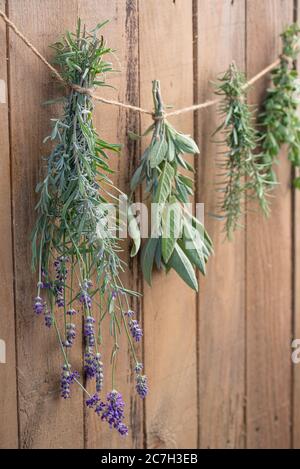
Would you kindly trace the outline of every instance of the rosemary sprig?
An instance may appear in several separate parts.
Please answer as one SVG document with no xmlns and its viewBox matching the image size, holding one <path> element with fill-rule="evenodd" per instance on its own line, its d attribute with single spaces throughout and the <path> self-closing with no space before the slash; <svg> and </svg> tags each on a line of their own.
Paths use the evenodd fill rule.
<svg viewBox="0 0 300 469">
<path fill-rule="evenodd" d="M 300 166 L 300 120 L 297 109 L 299 104 L 299 97 L 300 89 L 298 73 L 293 64 L 297 57 L 300 50 L 299 41 L 300 27 L 296 24 L 292 24 L 281 34 L 282 42 L 282 53 L 279 66 L 272 71 L 272 77 L 273 87 L 267 90 L 262 112 L 259 119 L 263 160 L 267 168 L 269 180 L 274 183 L 276 182 L 276 177 L 273 167 L 273 162 L 278 163 L 278 154 L 283 144 L 288 144 L 288 157 L 293 166 Z M 299 177 L 294 180 L 294 185 L 300 189 L 300 179 Z"/>
<path fill-rule="evenodd" d="M 123 435 L 128 429 L 123 423 L 123 403 L 121 395 L 115 389 L 115 367 L 119 344 L 118 337 L 121 331 L 121 324 L 125 322 L 126 336 L 129 329 L 134 339 L 140 340 L 142 332 L 129 307 L 128 295 L 139 295 L 124 288 L 118 276 L 127 266 L 119 257 L 119 240 L 109 226 L 117 226 L 117 215 L 113 215 L 108 225 L 107 210 L 112 201 L 106 195 L 117 190 L 110 179 L 109 152 L 118 152 L 119 145 L 107 143 L 97 135 L 92 119 L 93 105 L 91 97 L 72 89 L 64 100 L 64 112 L 61 118 L 53 120 L 53 129 L 49 139 L 56 144 L 47 159 L 46 177 L 37 187 L 40 197 L 37 207 L 37 221 L 32 235 L 33 267 L 38 267 L 39 274 L 38 293 L 35 303 L 35 311 L 39 314 L 44 313 L 47 326 L 55 326 L 64 361 L 61 384 L 61 393 L 64 398 L 70 397 L 70 384 L 76 381 L 90 396 L 87 406 L 94 408 L 103 420 L 107 420 L 111 408 L 120 407 L 119 419 L 113 422 L 113 426 Z M 112 51 L 107 48 L 102 37 L 96 36 L 103 24 L 99 25 L 89 33 L 79 22 L 76 33 L 66 33 L 62 40 L 54 44 L 55 59 L 65 80 L 69 83 L 88 88 L 105 85 L 105 73 L 112 71 L 112 65 L 103 58 Z M 71 371 L 70 354 L 76 333 L 72 318 L 80 307 L 84 320 L 85 362 L 85 378 L 95 379 L 95 395 L 91 397 L 85 387 L 78 382 L 78 373 Z M 112 354 L 112 391 L 107 398 L 107 403 L 101 402 L 99 397 L 103 384 L 103 367 L 99 350 L 101 339 L 97 340 L 94 325 L 99 325 L 107 315 L 109 320 L 109 328 L 114 344 Z M 131 338 L 129 342 L 135 366 L 138 393 L 144 398 L 147 391 L 146 377 L 141 375 L 142 366 L 137 360 Z M 43 289 L 47 294 L 47 301 L 41 298 Z M 64 317 L 62 332 L 60 328 L 62 313 Z M 96 313 L 93 303 L 100 307 Z M 69 283 L 69 269 L 71 273 Z"/>
<path fill-rule="evenodd" d="M 155 220 L 151 235 L 143 247 L 141 258 L 142 269 L 145 279 L 151 284 L 152 271 L 155 263 L 158 269 L 162 268 L 168 272 L 172 267 L 190 287 L 197 290 L 198 286 L 194 268 L 198 268 L 205 275 L 205 265 L 212 251 L 212 243 L 201 222 L 188 211 L 185 206 L 193 195 L 193 180 L 178 169 L 193 172 L 193 167 L 182 157 L 184 153 L 192 154 L 199 153 L 199 149 L 191 137 L 178 132 L 174 128 L 164 117 L 164 111 L 159 82 L 155 80 L 153 84 L 153 95 L 155 114 L 155 123 L 148 128 L 144 135 L 152 132 L 151 143 L 145 151 L 131 181 L 131 187 L 132 193 L 145 179 L 146 183 L 146 192 L 150 197 L 152 205 L 152 210 L 155 210 Z"/>
<path fill-rule="evenodd" d="M 263 212 L 268 215 L 269 208 L 267 199 L 268 183 L 264 164 L 261 160 L 261 155 L 255 153 L 258 141 L 258 136 L 253 124 L 253 115 L 246 101 L 246 80 L 244 74 L 239 71 L 233 62 L 216 86 L 216 94 L 222 97 L 219 108 L 223 121 L 214 134 L 221 132 L 223 136 L 223 140 L 219 144 L 226 145 L 227 149 L 222 152 L 218 164 L 221 170 L 221 187 L 218 191 L 222 194 L 219 206 L 220 213 L 225 218 L 225 231 L 228 239 L 232 239 L 232 234 L 240 225 L 240 219 L 244 212 L 246 199 L 257 199 Z"/>
</svg>

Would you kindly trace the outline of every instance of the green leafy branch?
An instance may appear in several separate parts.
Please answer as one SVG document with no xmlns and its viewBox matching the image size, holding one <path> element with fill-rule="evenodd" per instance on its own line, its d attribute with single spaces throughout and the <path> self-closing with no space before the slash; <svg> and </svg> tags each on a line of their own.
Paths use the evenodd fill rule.
<svg viewBox="0 0 300 469">
<path fill-rule="evenodd" d="M 227 236 L 230 240 L 234 231 L 241 225 L 240 219 L 244 212 L 246 199 L 257 199 L 264 214 L 268 214 L 269 209 L 267 195 L 269 187 L 265 165 L 260 155 L 255 152 L 258 142 L 258 135 L 253 124 L 253 115 L 246 101 L 246 82 L 244 74 L 239 71 L 233 62 L 224 75 L 220 78 L 216 88 L 216 94 L 222 97 L 219 110 L 224 120 L 213 134 L 222 133 L 223 138 L 220 144 L 226 147 L 225 151 L 221 151 L 218 163 L 221 173 L 220 191 L 221 197 L 219 209 L 225 220 L 225 231 Z"/>
<path fill-rule="evenodd" d="M 153 81 L 153 95 L 155 114 L 155 123 L 146 131 L 144 135 L 152 132 L 151 142 L 142 156 L 140 163 L 131 180 L 131 189 L 133 193 L 144 180 L 146 184 L 146 190 L 156 211 L 155 221 L 151 236 L 144 245 L 141 256 L 142 271 L 146 280 L 150 285 L 154 264 L 159 269 L 163 268 L 167 273 L 172 267 L 190 287 L 197 290 L 198 286 L 194 268 L 198 268 L 205 275 L 205 265 L 212 251 L 212 243 L 202 224 L 185 208 L 194 194 L 192 177 L 186 176 L 186 172 L 193 172 L 193 168 L 183 157 L 183 153 L 192 154 L 199 153 L 199 149 L 191 137 L 176 131 L 164 117 L 164 110 L 158 81 Z M 185 172 L 179 171 L 180 167 Z"/>
<path fill-rule="evenodd" d="M 276 176 L 273 169 L 273 162 L 277 163 L 280 150 L 283 144 L 288 144 L 288 156 L 293 166 L 300 166 L 300 118 L 298 114 L 299 96 L 300 88 L 297 70 L 293 67 L 293 62 L 297 57 L 300 51 L 299 42 L 300 27 L 296 24 L 292 24 L 281 34 L 282 42 L 282 52 L 280 64 L 277 68 L 272 71 L 272 77 L 273 87 L 267 90 L 266 97 L 263 106 L 263 111 L 259 118 L 261 144 L 263 160 L 267 168 L 269 180 L 274 183 L 276 182 Z M 294 184 L 297 188 L 300 188 L 300 177 L 295 179 Z"/>
</svg>

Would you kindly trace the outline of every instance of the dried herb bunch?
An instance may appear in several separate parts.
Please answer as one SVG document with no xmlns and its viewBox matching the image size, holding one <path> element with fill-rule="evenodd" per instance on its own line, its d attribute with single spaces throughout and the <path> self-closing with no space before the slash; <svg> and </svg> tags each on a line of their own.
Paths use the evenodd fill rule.
<svg viewBox="0 0 300 469">
<path fill-rule="evenodd" d="M 300 166 L 300 119 L 297 110 L 299 103 L 299 96 L 300 90 L 299 79 L 297 71 L 293 66 L 293 62 L 297 57 L 300 51 L 299 42 L 300 27 L 296 24 L 292 24 L 281 34 L 282 42 L 282 54 L 280 60 L 280 65 L 272 71 L 272 77 L 273 87 L 267 90 L 262 112 L 259 119 L 263 160 L 267 168 L 270 182 L 276 183 L 276 176 L 273 169 L 273 163 L 278 161 L 278 155 L 281 147 L 284 143 L 288 145 L 288 156 L 293 166 Z M 300 189 L 300 179 L 299 177 L 294 180 L 294 185 Z"/>
<path fill-rule="evenodd" d="M 216 85 L 216 94 L 222 97 L 219 109 L 223 120 L 214 135 L 220 132 L 223 136 L 223 140 L 219 144 L 226 145 L 227 149 L 221 152 L 218 162 L 222 180 L 218 189 L 221 194 L 219 208 L 221 215 L 225 220 L 225 231 L 227 236 L 230 240 L 234 231 L 241 225 L 240 219 L 244 212 L 246 199 L 257 199 L 263 212 L 268 215 L 268 202 L 267 198 L 268 184 L 265 167 L 260 154 L 254 153 L 258 143 L 258 135 L 253 124 L 253 114 L 246 100 L 246 84 L 245 75 L 239 71 L 233 62 L 229 68 Z"/>
<path fill-rule="evenodd" d="M 127 434 L 128 429 L 124 423 L 124 403 L 121 395 L 115 388 L 115 371 L 117 354 L 119 349 L 119 334 L 124 328 L 132 352 L 136 377 L 136 390 L 142 398 L 147 394 L 147 378 L 142 373 L 142 365 L 137 359 L 132 340 L 141 341 L 142 331 L 130 308 L 129 297 L 138 294 L 125 288 L 119 276 L 126 266 L 119 256 L 119 241 L 107 222 L 107 212 L 108 202 L 115 204 L 114 186 L 109 176 L 112 172 L 108 165 L 108 152 L 119 151 L 119 146 L 105 142 L 97 134 L 92 121 L 93 104 L 89 95 L 71 90 L 64 100 L 64 112 L 62 117 L 55 120 L 50 140 L 57 143 L 46 160 L 47 168 L 46 178 L 36 187 L 40 197 L 37 207 L 38 218 L 32 236 L 33 266 L 38 268 L 39 278 L 37 295 L 33 308 L 38 315 L 44 315 L 46 327 L 53 327 L 56 331 L 63 358 L 61 377 L 61 396 L 69 399 L 71 384 L 75 382 L 88 394 L 87 406 L 93 408 L 99 416 L 122 435 Z M 76 34 L 67 32 L 62 40 L 54 44 L 55 59 L 66 82 L 86 88 L 105 85 L 105 73 L 112 70 L 112 65 L 104 59 L 112 50 L 106 47 L 102 37 L 98 38 L 98 31 L 104 24 L 98 25 L 93 31 L 87 32 L 85 27 L 81 28 L 79 20 Z M 103 401 L 100 395 L 103 384 L 103 364 L 101 360 L 102 329 L 106 322 L 114 343 L 111 357 L 112 379 L 112 390 Z M 83 316 L 84 353 L 84 376 L 80 383 L 79 373 L 71 368 L 72 348 L 77 333 L 73 318 L 77 313 Z M 95 384 L 95 394 L 91 396 L 87 391 L 85 385 L 86 380 L 93 380 Z"/>
<path fill-rule="evenodd" d="M 155 213 L 151 236 L 144 245 L 141 256 L 142 271 L 147 282 L 151 285 L 152 271 L 155 263 L 158 269 L 164 269 L 167 273 L 172 267 L 186 283 L 195 290 L 199 289 L 194 269 L 196 267 L 205 275 L 205 265 L 212 251 L 212 243 L 201 222 L 188 211 L 184 204 L 188 204 L 193 193 L 193 179 L 179 171 L 179 167 L 186 172 L 193 172 L 193 168 L 183 157 L 183 153 L 192 154 L 199 153 L 199 149 L 191 137 L 176 131 L 164 117 L 164 111 L 159 82 L 155 80 L 153 84 L 153 95 L 155 115 L 155 122 L 143 135 L 153 132 L 151 142 L 141 158 L 140 164 L 133 175 L 131 182 L 131 190 L 135 191 L 139 184 L 146 180 L 146 192 L 149 196 Z"/>
</svg>

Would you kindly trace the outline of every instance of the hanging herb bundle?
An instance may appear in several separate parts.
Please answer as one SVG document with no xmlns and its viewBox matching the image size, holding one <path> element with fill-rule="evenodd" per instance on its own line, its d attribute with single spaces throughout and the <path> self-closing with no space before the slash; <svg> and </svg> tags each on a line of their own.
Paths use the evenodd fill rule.
<svg viewBox="0 0 300 469">
<path fill-rule="evenodd" d="M 276 176 L 273 169 L 273 163 L 278 161 L 278 155 L 281 147 L 284 143 L 288 145 L 288 157 L 294 167 L 300 166 L 300 120 L 298 111 L 300 87 L 298 74 L 293 65 L 293 61 L 296 60 L 300 50 L 299 43 L 300 27 L 296 24 L 292 24 L 281 34 L 282 42 L 282 54 L 280 58 L 280 65 L 272 71 L 273 88 L 268 89 L 259 120 L 261 136 L 261 144 L 263 159 L 268 171 L 268 177 L 271 182 L 276 183 Z M 300 177 L 295 179 L 294 184 L 297 188 L 300 188 Z"/>
<path fill-rule="evenodd" d="M 149 196 L 155 213 L 152 235 L 144 245 L 141 256 L 142 271 L 147 282 L 151 285 L 152 272 L 154 265 L 159 269 L 163 269 L 168 272 L 172 267 L 186 283 L 195 290 L 199 289 L 194 269 L 196 267 L 205 275 L 205 265 L 212 251 L 212 242 L 200 221 L 189 212 L 185 206 L 193 195 L 193 179 L 182 173 L 179 168 L 193 173 L 193 168 L 183 157 L 183 153 L 192 154 L 199 153 L 199 149 L 192 138 L 176 131 L 164 117 L 164 110 L 158 81 L 153 81 L 154 118 L 155 122 L 143 135 L 153 132 L 151 142 L 141 158 L 141 161 L 131 180 L 131 187 L 132 193 L 145 179 L 146 183 L 146 192 Z"/>
<path fill-rule="evenodd" d="M 268 215 L 268 202 L 267 198 L 268 188 L 268 180 L 265 167 L 260 154 L 254 153 L 258 143 L 258 135 L 253 125 L 253 115 L 246 101 L 246 82 L 244 74 L 239 71 L 233 62 L 226 73 L 220 78 L 216 88 L 216 94 L 222 97 L 219 110 L 224 120 L 213 135 L 221 132 L 224 138 L 221 144 L 226 145 L 227 149 L 221 153 L 219 164 L 222 180 L 220 184 L 221 201 L 218 208 L 225 220 L 225 231 L 228 239 L 232 239 L 232 234 L 240 225 L 240 219 L 243 214 L 246 199 L 257 199 L 263 212 Z"/>
<path fill-rule="evenodd" d="M 76 383 L 89 395 L 86 404 L 121 434 L 127 434 L 128 429 L 124 422 L 124 403 L 121 395 L 115 388 L 115 369 L 121 329 L 125 329 L 133 357 L 136 376 L 136 390 L 143 399 L 147 393 L 147 378 L 142 373 L 142 364 L 137 360 L 133 340 L 140 342 L 142 331 L 130 308 L 129 297 L 137 293 L 125 289 L 119 275 L 127 267 L 119 256 L 118 238 L 111 231 L 107 218 L 108 203 L 115 199 L 113 193 L 115 188 L 109 177 L 111 171 L 108 164 L 108 151 L 119 151 L 119 146 L 106 142 L 98 136 L 92 122 L 93 103 L 90 96 L 72 89 L 64 100 L 64 115 L 56 120 L 49 140 L 57 142 L 47 159 L 47 173 L 45 178 L 37 187 L 40 197 L 37 207 L 38 217 L 32 237 L 33 266 L 38 268 L 39 277 L 37 297 L 35 298 L 34 309 L 37 315 L 44 315 L 46 327 L 55 328 L 63 359 L 61 378 L 61 397 L 70 398 L 71 384 Z M 103 24 L 99 25 L 90 33 L 78 23 L 77 33 L 68 33 L 53 46 L 61 73 L 67 83 L 85 88 L 105 85 L 105 72 L 112 71 L 112 65 L 103 59 L 111 51 L 97 35 Z M 101 358 L 102 328 L 107 320 L 114 343 L 111 357 L 112 377 L 112 390 L 103 401 L 101 396 L 104 374 Z M 84 354 L 84 376 L 80 378 L 79 373 L 71 368 L 73 342 L 79 339 L 73 319 L 77 313 L 83 316 Z M 84 386 L 87 380 L 95 382 L 95 394 L 90 395 Z"/>
</svg>

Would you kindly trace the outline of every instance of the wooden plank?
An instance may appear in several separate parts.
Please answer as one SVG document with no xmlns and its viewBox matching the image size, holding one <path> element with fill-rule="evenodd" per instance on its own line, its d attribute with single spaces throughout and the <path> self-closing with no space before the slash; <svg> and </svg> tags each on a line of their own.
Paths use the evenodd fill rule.
<svg viewBox="0 0 300 469">
<path fill-rule="evenodd" d="M 115 68 L 121 72 L 107 76 L 108 82 L 114 86 L 116 90 L 98 89 L 98 93 L 106 97 L 137 105 L 139 104 L 138 78 L 138 9 L 137 0 L 101 0 L 80 0 L 79 5 L 79 15 L 88 27 L 93 27 L 99 22 L 107 19 L 111 20 L 103 32 L 108 45 L 116 50 L 115 57 L 111 57 Z M 139 448 L 143 446 L 143 416 L 141 399 L 136 395 L 134 377 L 130 371 L 133 365 L 130 356 L 124 329 L 120 341 L 120 351 L 117 364 L 116 383 L 118 391 L 122 393 L 125 403 L 126 423 L 129 427 L 129 435 L 125 438 L 121 439 L 119 434 L 100 421 L 98 417 L 87 408 L 86 415 L 86 448 Z M 113 178 L 116 186 L 125 192 L 129 193 L 128 183 L 137 157 L 137 144 L 129 141 L 127 136 L 128 130 L 139 132 L 139 115 L 131 112 L 98 103 L 95 106 L 95 124 L 100 134 L 105 140 L 115 143 L 121 143 L 123 147 L 119 158 L 112 154 L 110 164 L 116 172 Z M 104 393 L 111 391 L 111 370 L 110 359 L 112 343 L 108 330 L 109 325 L 107 321 L 103 327 L 106 327 L 103 350 L 105 380 Z M 140 280 L 137 274 L 136 262 L 130 263 L 130 267 L 123 276 L 123 280 L 128 288 L 139 291 L 141 290 Z M 124 250 L 123 260 L 129 262 L 129 242 L 125 240 L 121 242 Z M 138 355 L 142 358 L 142 346 L 137 349 Z M 134 303 L 133 308 L 138 311 L 138 305 Z"/>
<path fill-rule="evenodd" d="M 146 402 L 146 436 L 148 448 L 195 448 L 197 444 L 197 395 L 196 372 L 196 318 L 195 295 L 173 271 L 166 276 L 162 273 L 154 273 L 152 288 L 145 285 L 144 292 L 145 364 L 151 390 Z M 192 104 L 193 98 L 192 0 L 163 1 L 149 0 L 140 4 L 140 82 L 141 106 L 152 110 L 151 80 L 160 78 L 164 102 L 179 107 Z M 193 130 L 193 114 L 172 118 L 172 124 L 180 130 L 191 134 Z M 151 123 L 148 118 L 142 118 L 142 130 Z"/>
<path fill-rule="evenodd" d="M 7 42 L 6 27 L 2 19 L 0 22 L 0 41 L 1 45 L 0 52 L 0 79 L 2 84 L 1 88 L 0 105 L 0 119 L 1 123 L 0 130 L 1 151 L 0 166 L 0 212 L 1 230 L 0 259 L 0 276 L 1 280 L 0 299 L 0 318 L 1 328 L 0 332 L 1 348 L 2 352 L 0 362 L 0 413 L 2 422 L 6 422 L 5 425 L 0 425 L 0 448 L 18 448 L 18 442 L 16 375 L 15 330 L 15 325 L 13 281 L 13 268 L 11 194 L 10 177 L 10 155 L 9 132 L 8 109 L 8 88 L 7 65 L 7 50 L 6 46 Z M 0 10 L 5 11 L 5 0 L 0 0 Z"/>
<path fill-rule="evenodd" d="M 236 233 L 233 242 L 224 241 L 223 225 L 208 214 L 215 213 L 219 197 L 215 185 L 218 181 L 216 163 L 216 155 L 221 148 L 211 141 L 210 137 L 220 121 L 215 107 L 200 112 L 198 119 L 198 128 L 201 153 L 198 170 L 198 201 L 205 204 L 205 223 L 214 243 L 215 255 L 208 263 L 207 277 L 200 280 L 199 309 L 199 369 L 200 429 L 199 443 L 201 448 L 242 448 L 244 444 L 243 428 L 244 424 L 244 344 L 245 304 L 244 269 L 245 265 L 244 246 L 245 233 L 241 231 Z M 215 81 L 217 76 L 225 71 L 233 59 L 240 69 L 244 71 L 245 57 L 244 43 L 245 37 L 245 1 L 231 2 L 198 0 L 198 88 L 197 99 L 201 102 L 212 97 L 211 81 Z"/>
<path fill-rule="evenodd" d="M 293 195 L 293 259 L 293 271 L 294 275 L 293 282 L 293 331 L 292 329 L 293 339 L 300 339 L 300 318 L 299 314 L 300 308 L 300 191 L 294 188 Z M 295 364 L 293 367 L 293 385 L 292 420 L 292 446 L 296 449 L 300 449 L 300 364 Z M 300 19 L 300 6 L 298 1 L 296 4 L 297 9 L 294 12 L 294 17 L 299 25 Z M 298 57 L 297 64 L 298 73 L 300 73 L 300 61 Z M 295 176 L 300 176 L 299 168 L 296 169 Z"/>
<path fill-rule="evenodd" d="M 40 175 L 41 157 L 47 151 L 41 142 L 50 129 L 50 117 L 55 117 L 62 109 L 41 106 L 44 101 L 59 95 L 60 91 L 53 82 L 49 72 L 23 43 L 12 32 L 9 43 L 11 90 L 11 130 L 14 220 L 15 235 L 14 240 L 15 262 L 18 368 L 20 443 L 21 448 L 79 448 L 83 446 L 83 415 L 82 394 L 80 390 L 74 388 L 73 397 L 65 403 L 59 396 L 59 378 L 62 362 L 54 330 L 49 332 L 41 321 L 34 317 L 32 310 L 32 299 L 36 294 L 35 280 L 30 271 L 31 252 L 30 241 L 30 233 L 35 219 L 34 210 L 36 199 L 34 190 Z M 76 27 L 77 1 L 69 0 L 10 0 L 9 5 L 9 16 L 46 57 L 50 58 L 51 54 L 48 46 L 58 38 L 67 29 Z M 80 371 L 82 365 L 81 356 L 81 347 L 79 347 L 74 361 Z"/>
<path fill-rule="evenodd" d="M 294 258 L 294 286 L 293 290 L 294 294 L 294 309 L 293 339 L 300 339 L 300 319 L 299 315 L 300 307 L 300 194 L 299 190 L 295 189 L 294 194 Z M 293 364 L 293 394 L 292 423 L 293 433 L 292 431 L 293 439 L 292 444 L 294 449 L 300 449 L 300 364 Z M 296 174 L 300 175 L 299 169 Z"/>
<path fill-rule="evenodd" d="M 247 293 L 247 448 L 288 448 L 291 444 L 291 352 L 290 346 L 292 318 L 291 251 L 292 247 L 291 230 L 291 167 L 284 150 L 280 156 L 280 165 L 276 168 L 280 184 L 275 192 L 272 204 L 272 216 L 265 221 L 260 214 L 249 214 L 247 221 L 247 279 L 246 283 Z M 293 1 L 289 0 L 253 0 L 247 3 L 247 76 L 253 76 L 276 58 L 281 49 L 280 34 L 286 25 L 293 21 Z M 267 77 L 256 84 L 251 94 L 251 103 L 261 103 L 265 90 L 269 83 L 269 78 Z"/>
</svg>

